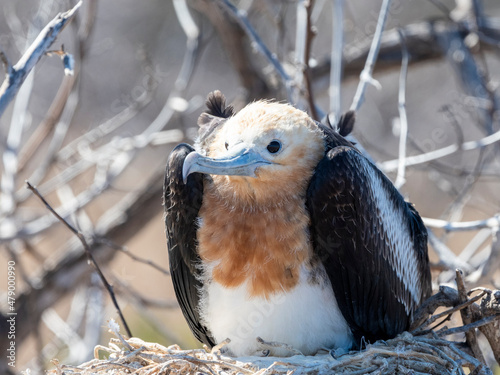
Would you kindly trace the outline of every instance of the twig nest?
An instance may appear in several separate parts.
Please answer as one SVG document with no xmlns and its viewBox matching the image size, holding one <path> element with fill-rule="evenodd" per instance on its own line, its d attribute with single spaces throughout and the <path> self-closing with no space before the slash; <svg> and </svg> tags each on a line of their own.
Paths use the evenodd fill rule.
<svg viewBox="0 0 500 375">
<path fill-rule="evenodd" d="M 420 373 L 444 375 L 461 373 L 461 369 L 474 359 L 460 349 L 455 343 L 432 337 L 432 335 L 416 337 L 406 332 L 391 340 L 378 342 L 361 351 L 351 352 L 335 358 L 329 353 L 312 356 L 296 355 L 284 358 L 270 357 L 256 357 L 232 358 L 221 356 L 219 351 L 211 352 L 201 349 L 183 350 L 176 345 L 165 347 L 159 344 L 146 342 L 138 338 L 122 339 L 111 339 L 108 346 L 96 346 L 94 359 L 79 366 L 68 366 L 53 362 L 57 367 L 48 374 L 122 374 L 133 373 L 138 375 L 165 374 L 290 374 L 292 371 L 294 375 L 305 374 L 397 374 Z M 98 359 L 101 353 L 107 353 L 108 359 Z"/>
</svg>

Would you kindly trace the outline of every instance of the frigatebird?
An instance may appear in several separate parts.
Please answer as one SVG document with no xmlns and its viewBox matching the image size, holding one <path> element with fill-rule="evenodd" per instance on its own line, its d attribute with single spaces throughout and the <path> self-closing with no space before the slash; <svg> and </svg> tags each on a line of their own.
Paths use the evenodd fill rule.
<svg viewBox="0 0 500 375">
<path fill-rule="evenodd" d="M 199 136 L 194 146 L 179 144 L 170 154 L 166 169 L 164 192 L 165 219 L 171 275 L 176 296 L 187 323 L 197 339 L 211 347 L 229 338 L 228 353 L 237 356 L 258 354 L 261 347 L 255 338 L 286 344 L 309 356 L 322 348 L 339 349 L 359 348 L 362 343 L 391 338 L 408 329 L 415 310 L 431 292 L 426 228 L 412 204 L 406 202 L 388 178 L 344 137 L 352 129 L 354 113 L 347 113 L 335 128 L 315 122 L 304 112 L 289 105 L 271 101 L 255 101 L 236 113 L 218 90 L 207 96 L 207 111 L 199 117 Z"/>
</svg>

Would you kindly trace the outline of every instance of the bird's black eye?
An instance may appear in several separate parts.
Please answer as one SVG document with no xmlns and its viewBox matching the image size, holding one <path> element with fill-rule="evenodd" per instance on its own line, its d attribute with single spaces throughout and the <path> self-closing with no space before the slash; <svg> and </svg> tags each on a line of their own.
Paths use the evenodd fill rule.
<svg viewBox="0 0 500 375">
<path fill-rule="evenodd" d="M 226 143 L 225 141 L 225 146 L 226 150 L 228 150 L 228 146 L 229 146 L 227 141 Z"/>
<path fill-rule="evenodd" d="M 267 149 L 270 153 L 277 153 L 279 150 L 280 152 L 281 146 L 282 146 L 280 141 L 276 140 L 273 140 L 268 144 Z"/>
</svg>

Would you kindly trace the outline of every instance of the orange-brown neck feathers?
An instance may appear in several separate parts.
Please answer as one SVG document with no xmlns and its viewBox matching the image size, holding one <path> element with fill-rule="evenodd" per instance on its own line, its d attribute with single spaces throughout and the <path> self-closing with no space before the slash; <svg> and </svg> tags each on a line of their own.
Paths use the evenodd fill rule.
<svg viewBox="0 0 500 375">
<path fill-rule="evenodd" d="M 311 251 L 308 235 L 309 218 L 305 210 L 304 205 L 296 201 L 280 207 L 269 207 L 252 211 L 231 208 L 223 204 L 212 194 L 207 194 L 200 213 L 202 220 L 202 225 L 198 232 L 199 253 L 204 262 L 215 265 L 211 271 L 213 280 L 228 288 L 236 287 L 247 281 L 248 285 L 248 293 L 252 296 L 269 296 L 275 292 L 288 290 L 294 287 L 298 281 L 301 264 L 310 257 Z"/>
</svg>

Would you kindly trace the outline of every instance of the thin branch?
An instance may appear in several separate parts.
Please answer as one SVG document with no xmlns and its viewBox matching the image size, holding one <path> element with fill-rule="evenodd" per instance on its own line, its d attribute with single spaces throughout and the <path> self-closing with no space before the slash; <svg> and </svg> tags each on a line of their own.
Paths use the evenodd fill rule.
<svg viewBox="0 0 500 375">
<path fill-rule="evenodd" d="M 477 295 L 470 299 L 460 304 L 435 315 L 433 315 L 424 322 L 419 328 L 412 332 L 412 334 L 417 334 L 423 330 L 426 327 L 433 323 L 437 320 L 461 310 L 479 300 L 487 293 L 483 291 Z"/>
<path fill-rule="evenodd" d="M 61 114 L 61 118 L 54 124 L 55 126 L 52 133 L 47 150 L 41 158 L 37 158 L 38 165 L 35 171 L 29 178 L 35 185 L 39 184 L 46 176 L 53 164 L 55 157 L 62 146 L 78 108 L 80 95 L 78 87 L 78 80 L 76 85 L 73 85 L 66 101 L 65 101 L 63 110 Z M 76 77 L 66 77 L 70 80 Z"/>
<path fill-rule="evenodd" d="M 11 68 L 0 89 L 0 117 L 11 100 L 17 95 L 11 120 L 11 124 L 7 139 L 7 146 L 3 156 L 5 166 L 0 183 L 2 204 L 1 203 L 3 213 L 10 216 L 16 208 L 17 204 L 15 197 L 16 181 L 16 177 L 19 172 L 19 156 L 18 154 L 26 122 L 27 110 L 30 98 L 34 80 L 34 68 L 39 59 L 44 55 L 59 33 L 73 16 L 82 3 L 80 1 L 72 10 L 58 15 L 41 31 L 36 39 L 31 45 L 15 66 Z"/>
<path fill-rule="evenodd" d="M 295 62 L 296 66 L 295 73 L 295 78 L 293 94 L 291 104 L 298 106 L 300 99 L 300 92 L 303 86 L 303 82 L 305 78 L 306 62 L 305 58 L 306 54 L 306 49 L 308 29 L 308 12 L 306 6 L 306 0 L 299 0 L 296 7 L 296 21 L 295 52 Z"/>
<path fill-rule="evenodd" d="M 0 87 L 0 118 L 7 106 L 16 94 L 29 73 L 39 60 L 45 53 L 55 40 L 59 33 L 72 18 L 82 3 L 80 0 L 72 9 L 66 12 L 58 14 L 53 20 L 46 25 L 35 40 L 13 68 Z"/>
<path fill-rule="evenodd" d="M 500 229 L 496 228 L 493 232 L 493 237 L 490 254 L 488 258 L 483 267 L 480 278 L 480 281 L 484 281 L 488 282 L 491 281 L 486 279 L 492 276 L 498 270 L 500 266 Z"/>
<path fill-rule="evenodd" d="M 74 109 L 65 109 L 68 102 L 73 106 L 78 105 L 76 100 L 69 101 L 70 96 L 73 91 L 80 90 L 81 86 L 75 87 L 85 65 L 84 62 L 88 46 L 89 38 L 94 28 L 96 15 L 96 0 L 86 1 L 85 18 L 80 26 L 80 17 L 78 13 L 73 24 L 74 37 L 76 44 L 74 53 L 76 62 L 73 76 L 64 76 L 61 82 L 58 90 L 44 118 L 36 128 L 30 135 L 20 151 L 19 156 L 19 174 L 30 163 L 36 162 L 38 166 L 39 176 L 44 177 L 45 173 L 42 166 L 46 163 L 40 162 L 39 158 L 33 156 L 42 149 L 40 146 L 54 130 L 57 123 L 72 120 L 74 117 L 66 115 L 69 113 L 75 113 Z M 44 154 L 44 160 L 50 159 L 51 161 L 54 157 L 53 152 Z M 37 185 L 40 180 L 31 176 L 30 179 L 33 184 Z"/>
<path fill-rule="evenodd" d="M 457 354 L 464 360 L 466 360 L 462 362 L 471 364 L 474 367 L 473 372 L 479 375 L 493 375 L 490 369 L 486 367 L 480 362 L 475 358 L 468 354 L 464 351 L 463 350 L 459 350 L 454 344 L 450 344 L 449 346 L 451 350 Z"/>
<path fill-rule="evenodd" d="M 24 322 L 16 331 L 16 340 L 19 345 L 29 336 L 44 310 L 61 300 L 65 296 L 73 292 L 78 285 L 86 283 L 93 272 L 93 268 L 88 266 L 88 260 L 86 253 L 77 237 L 71 237 L 64 245 L 65 250 L 57 264 L 42 268 L 42 275 L 37 276 L 37 288 L 28 289 L 17 296 L 16 303 L 16 308 L 20 320 Z M 126 243 L 141 228 L 146 225 L 155 214 L 160 213 L 161 207 L 158 203 L 158 197 L 162 195 L 164 174 L 163 170 L 156 170 L 153 176 L 144 181 L 138 188 L 130 192 L 119 202 L 103 214 L 94 226 L 94 232 L 97 237 L 105 237 L 116 243 Z M 106 246 L 92 241 L 89 245 L 93 254 L 99 261 L 99 265 L 107 264 L 119 253 Z M 53 215 L 49 213 L 51 219 Z"/>
<path fill-rule="evenodd" d="M 200 32 L 198 27 L 194 21 L 187 5 L 186 0 L 173 0 L 174 9 L 176 13 L 177 18 L 184 32 L 188 39 L 196 40 L 199 36 Z"/>
<path fill-rule="evenodd" d="M 472 272 L 472 267 L 467 263 L 459 259 L 443 242 L 439 240 L 431 230 L 428 230 L 428 238 L 429 242 L 438 256 L 440 263 L 444 265 L 449 269 L 454 270 L 458 268 L 463 269 L 468 273 Z"/>
<path fill-rule="evenodd" d="M 455 144 L 444 147 L 440 149 L 421 154 L 420 155 L 410 156 L 406 158 L 406 166 L 411 166 L 426 163 L 455 153 L 459 151 L 469 151 L 485 147 L 494 143 L 500 141 L 500 131 L 496 132 L 479 140 L 465 142 L 460 145 Z M 386 161 L 379 164 L 378 167 L 387 173 L 397 170 L 399 163 L 399 159 L 393 159 L 395 160 Z"/>
<path fill-rule="evenodd" d="M 343 65 L 342 60 L 343 56 L 344 34 L 343 12 L 344 0 L 334 0 L 332 4 L 333 19 L 332 32 L 332 41 L 330 61 L 331 61 L 330 72 L 329 95 L 330 100 L 329 111 L 329 123 L 335 126 L 340 119 L 341 113 L 341 84 Z"/>
<path fill-rule="evenodd" d="M 224 8 L 217 5 L 214 0 L 201 0 L 197 1 L 190 1 L 190 6 L 194 7 L 201 13 L 207 17 L 218 35 L 223 48 L 225 50 L 244 90 L 241 96 L 245 102 L 270 96 L 271 92 L 275 92 L 275 83 L 273 78 L 264 73 L 263 69 L 258 69 L 254 63 L 253 49 L 247 47 L 249 43 L 247 34 L 243 27 L 235 20 L 227 15 L 227 11 Z"/>
<path fill-rule="evenodd" d="M 398 105 L 399 117 L 400 138 L 399 145 L 399 162 L 397 176 L 395 182 L 395 186 L 398 190 L 405 184 L 406 151 L 406 147 L 408 131 L 408 125 L 406 109 L 406 86 L 409 57 L 408 50 L 406 46 L 404 34 L 402 30 L 398 29 L 398 32 L 400 36 L 402 48 L 402 64 L 399 81 Z"/>
<path fill-rule="evenodd" d="M 490 136 L 494 130 L 495 113 L 497 109 L 498 101 L 491 89 L 489 84 L 489 80 L 485 70 L 481 68 L 472 54 L 471 48 L 466 43 L 462 30 L 457 28 L 446 33 L 442 33 L 438 35 L 437 39 L 446 55 L 448 61 L 455 71 L 463 86 L 465 93 L 476 101 L 482 103 L 476 107 L 475 111 L 480 120 L 473 122 L 479 126 Z M 476 18 L 471 14 L 465 14 L 465 17 L 468 21 L 468 30 L 472 35 L 476 34 L 477 28 Z M 472 13 L 472 2 L 469 2 L 470 7 L 469 11 Z M 456 56 L 462 56 L 457 59 Z M 452 15 L 455 20 L 457 19 Z"/>
<path fill-rule="evenodd" d="M 227 10 L 229 14 L 242 28 L 250 38 L 253 43 L 252 44 L 271 64 L 277 73 L 278 73 L 285 85 L 289 102 L 291 102 L 293 97 L 292 90 L 293 81 L 291 79 L 284 69 L 282 65 L 273 53 L 269 50 L 255 30 L 251 25 L 246 15 L 245 11 L 239 9 L 228 0 L 217 0 L 217 3 Z"/>
<path fill-rule="evenodd" d="M 178 334 L 175 330 L 161 322 L 155 314 L 150 308 L 161 309 L 178 309 L 179 307 L 177 300 L 156 300 L 145 297 L 142 292 L 139 292 L 135 290 L 129 285 L 118 278 L 112 275 L 112 279 L 113 283 L 123 296 L 136 310 L 147 323 L 159 334 L 171 342 L 174 342 L 180 345 L 190 345 L 182 334 Z"/>
<path fill-rule="evenodd" d="M 72 141 L 58 151 L 56 158 L 61 161 L 70 159 L 83 150 L 90 149 L 92 145 L 113 132 L 117 130 L 138 114 L 140 110 L 150 103 L 153 96 L 152 93 L 152 88 L 148 85 L 146 88 L 146 95 L 141 97 L 130 106 L 125 108 L 111 118 Z M 70 167 L 73 171 L 79 167 L 75 164 L 92 164 L 87 160 L 81 160 Z M 88 167 L 82 166 L 80 173 L 87 169 Z"/>
<path fill-rule="evenodd" d="M 148 80 L 146 90 L 146 95 L 131 106 L 127 107 L 111 119 L 59 150 L 60 142 L 51 142 L 58 147 L 51 147 L 52 153 L 59 159 L 66 161 L 77 152 L 88 149 L 89 153 L 55 177 L 44 183 L 39 189 L 44 195 L 63 183 L 67 183 L 71 180 L 98 163 L 105 161 L 112 163 L 118 153 L 124 154 L 129 153 L 127 157 L 132 160 L 134 156 L 132 152 L 143 148 L 157 140 L 156 135 L 167 125 L 178 110 L 171 105 L 174 99 L 178 99 L 185 90 L 191 79 L 199 49 L 199 44 L 197 40 L 199 33 L 192 29 L 192 25 L 186 25 L 182 27 L 187 33 L 186 52 L 182 66 L 175 83 L 176 90 L 170 94 L 162 110 L 146 130 L 135 136 L 121 138 L 119 142 L 112 141 L 93 152 L 89 149 L 90 144 L 99 140 L 104 136 L 114 131 L 129 120 L 152 99 L 153 87 L 161 77 L 157 77 L 150 66 L 146 66 Z M 117 174 L 113 175 L 109 174 L 105 180 L 104 184 L 96 183 L 79 197 L 79 208 L 89 202 L 98 194 L 109 187 L 111 181 Z M 35 184 L 43 179 L 53 159 L 52 155 L 41 164 L 30 178 Z M 20 200 L 27 198 L 26 192 L 22 191 L 15 196 Z M 172 142 L 179 142 L 179 136 L 172 136 Z M 184 24 L 186 15 L 182 12 L 182 3 L 180 9 Z M 62 126 L 69 124 L 69 120 L 61 121 Z M 71 101 L 71 103 L 76 104 L 76 100 Z M 112 153 L 105 151 L 112 149 Z M 73 205 L 70 210 L 76 209 Z M 56 140 L 61 141 L 60 136 Z M 44 222 L 48 225 L 52 222 Z"/>
<path fill-rule="evenodd" d="M 475 330 L 470 330 L 465 332 L 466 340 L 472 351 L 474 355 L 474 357 L 484 364 L 486 364 L 484 357 L 479 347 L 477 336 Z M 459 300 L 463 305 L 469 301 L 468 298 L 462 271 L 458 269 L 456 271 L 456 280 Z M 470 310 L 469 306 L 465 306 L 460 312 L 464 325 L 472 324 L 472 314 Z"/>
<path fill-rule="evenodd" d="M 15 195 L 16 181 L 16 177 L 18 173 L 18 154 L 20 147 L 25 126 L 29 103 L 34 83 L 34 73 L 28 75 L 23 86 L 19 88 L 19 93 L 15 99 L 8 133 L 6 143 L 6 147 L 2 157 L 4 164 L 4 169 L 2 172 L 0 184 L 1 197 L 0 212 L 6 216 L 11 216 L 15 212 L 16 206 Z"/>
<path fill-rule="evenodd" d="M 137 291 L 128 283 L 115 276 L 111 279 L 113 279 L 113 283 L 121 292 L 120 294 L 127 296 L 137 304 L 139 308 L 137 309 L 140 311 L 144 310 L 145 307 L 151 307 L 163 309 L 178 309 L 179 305 L 178 301 L 174 299 L 168 299 L 164 300 L 156 299 L 149 298 L 142 295 L 143 291 Z"/>
<path fill-rule="evenodd" d="M 491 228 L 481 228 L 478 232 L 462 250 L 459 255 L 459 259 L 464 260 L 462 261 L 468 262 L 484 242 L 490 238 L 491 238 Z"/>
<path fill-rule="evenodd" d="M 360 75 L 360 79 L 350 110 L 357 111 L 361 105 L 364 99 L 364 95 L 368 82 L 378 88 L 380 88 L 380 84 L 372 77 L 373 70 L 378 54 L 381 42 L 383 32 L 389 11 L 391 0 L 383 0 L 381 8 L 377 22 L 377 26 L 372 41 L 366 62 L 363 70 Z"/>
<path fill-rule="evenodd" d="M 463 326 L 451 328 L 446 328 L 437 332 L 437 335 L 440 337 L 458 333 L 464 333 L 470 330 L 481 327 L 488 324 L 500 319 L 500 313 L 492 315 Z"/>
<path fill-rule="evenodd" d="M 319 120 L 318 114 L 315 106 L 310 75 L 310 67 L 309 65 L 312 43 L 315 33 L 312 23 L 311 15 L 314 4 L 314 0 L 302 0 L 297 5 L 296 45 L 295 50 L 295 57 L 297 66 L 295 80 L 295 85 L 293 105 L 298 105 L 301 90 L 307 101 L 311 116 L 314 120 Z"/>
<path fill-rule="evenodd" d="M 422 218 L 424 223 L 426 226 L 438 229 L 443 229 L 448 232 L 453 231 L 476 230 L 486 228 L 497 230 L 500 226 L 500 213 L 490 218 L 483 220 L 472 221 L 462 222 L 450 222 L 445 220 L 429 218 Z"/>
<path fill-rule="evenodd" d="M 450 220 L 457 217 L 461 217 L 463 211 L 470 195 L 469 193 L 474 187 L 481 175 L 485 164 L 490 163 L 485 158 L 486 149 L 482 148 L 479 150 L 477 160 L 473 169 L 463 178 L 464 184 L 459 190 L 451 203 L 444 211 L 442 214 L 443 218 L 447 216 Z M 450 112 L 448 115 L 451 119 L 451 123 L 456 131 L 458 138 L 457 143 L 464 143 L 463 132 L 454 114 Z"/>
<path fill-rule="evenodd" d="M 434 20 L 414 23 L 402 27 L 406 38 L 406 42 L 410 56 L 410 64 L 421 62 L 430 62 L 442 59 L 445 53 L 437 37 L 441 34 L 448 33 L 456 30 L 456 23 L 445 20 Z M 365 38 L 343 46 L 343 77 L 359 77 L 360 71 L 364 68 L 370 48 L 373 39 Z M 401 50 L 400 39 L 396 28 L 383 32 L 380 48 L 377 60 L 377 72 L 393 70 L 401 66 Z M 500 44 L 500 23 L 498 18 L 484 18 L 484 30 L 478 34 L 486 44 L 481 46 L 483 50 L 497 51 Z M 312 76 L 315 83 L 321 79 L 326 79 L 331 70 L 331 56 L 320 60 L 312 70 Z M 461 24 L 464 34 L 468 32 L 469 25 L 465 23 Z M 481 35 L 487 35 L 484 40 Z"/>
<path fill-rule="evenodd" d="M 170 121 L 175 113 L 183 111 L 173 105 L 174 100 L 180 99 L 186 102 L 183 96 L 191 79 L 193 76 L 193 72 L 196 66 L 197 58 L 200 47 L 199 39 L 201 38 L 201 34 L 191 17 L 188 9 L 184 7 L 182 3 L 176 5 L 175 9 L 178 17 L 189 17 L 189 21 L 179 19 L 187 38 L 186 45 L 186 49 L 181 69 L 175 82 L 175 89 L 169 95 L 162 110 L 148 127 L 139 135 L 132 138 L 134 147 L 143 148 L 153 141 L 157 132 L 163 130 Z"/>
<path fill-rule="evenodd" d="M 438 308 L 443 307 L 452 307 L 458 305 L 458 292 L 453 288 L 444 285 L 440 285 L 438 293 L 433 295 L 424 301 L 417 309 L 414 314 L 410 328 L 410 332 L 417 330 L 427 320 L 428 316 L 433 314 Z"/>
<path fill-rule="evenodd" d="M 132 334 L 128 326 L 119 306 L 113 291 L 113 288 L 108 282 L 98 265 L 90 250 L 90 247 L 87 242 L 83 234 L 75 228 L 57 213 L 39 192 L 36 188 L 31 185 L 27 180 L 26 182 L 28 189 L 32 191 L 42 202 L 51 213 L 62 223 L 74 234 L 75 234 L 82 244 L 85 250 L 87 256 L 89 260 L 99 275 L 101 280 L 108 291 L 114 305 L 128 335 L 132 338 Z"/>
<path fill-rule="evenodd" d="M 151 260 L 142 258 L 142 257 L 137 256 L 128 250 L 125 246 L 121 246 L 114 243 L 106 239 L 101 239 L 96 242 L 98 242 L 104 244 L 110 247 L 123 253 L 132 259 L 132 260 L 145 264 L 154 268 L 165 275 L 168 276 L 170 275 L 170 272 L 162 267 L 159 266 Z"/>
<path fill-rule="evenodd" d="M 29 160 L 33 160 L 32 157 L 35 152 L 40 149 L 40 145 L 47 137 L 53 129 L 60 118 L 67 102 L 72 89 L 77 79 L 76 74 L 73 76 L 65 76 L 60 85 L 56 95 L 51 104 L 46 115 L 38 127 L 33 131 L 21 150 L 19 156 L 19 172 L 22 172 Z"/>
<path fill-rule="evenodd" d="M 186 89 L 189 83 L 199 54 L 201 34 L 199 29 L 192 17 L 186 2 L 186 0 L 174 0 L 173 3 L 175 12 L 178 20 L 187 38 L 186 45 L 186 49 L 182 65 L 181 70 L 175 82 L 175 87 L 177 91 L 182 92 Z"/>
</svg>

